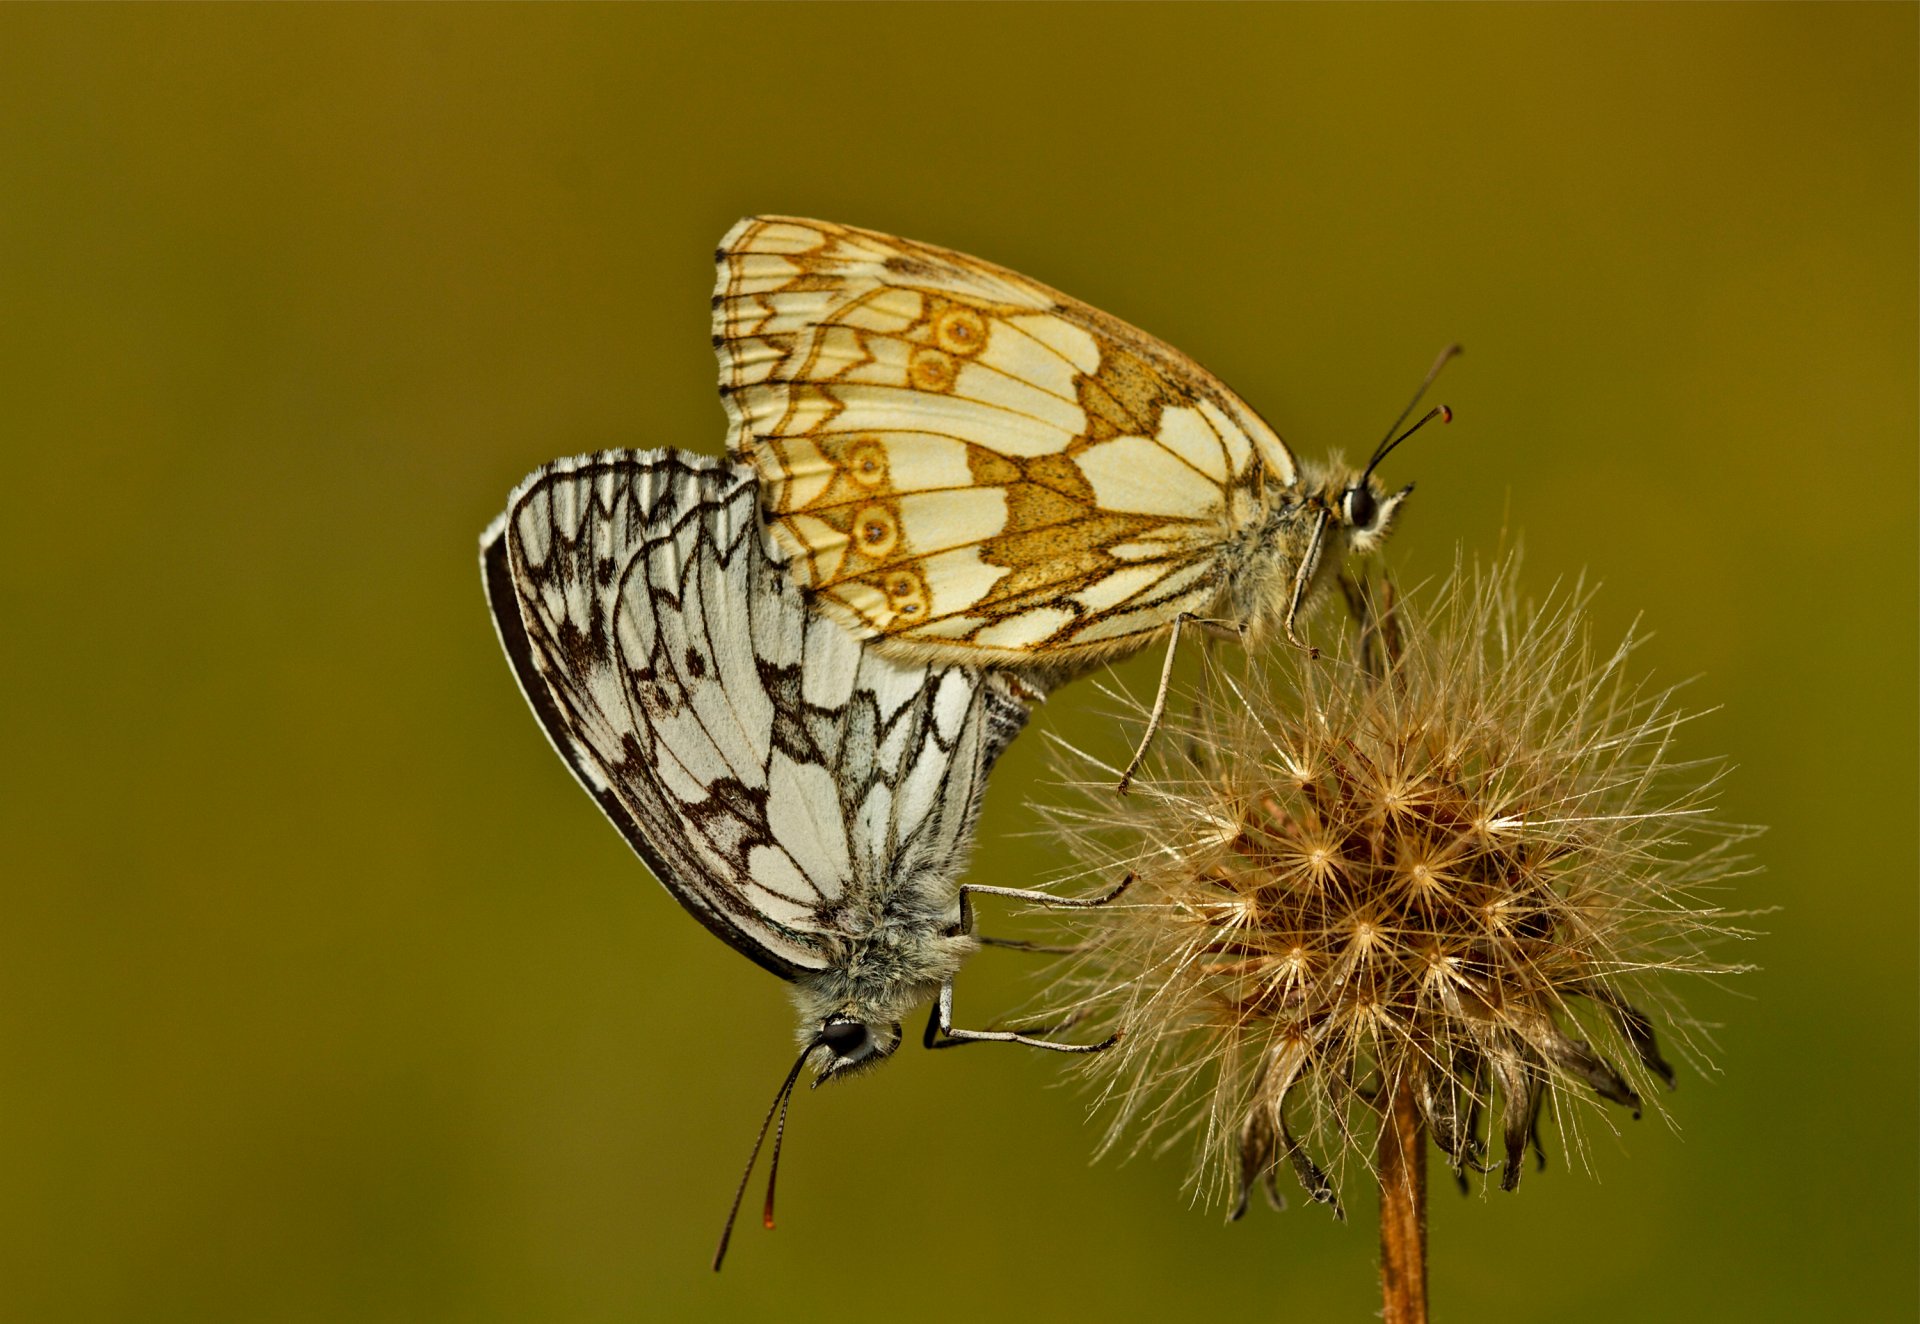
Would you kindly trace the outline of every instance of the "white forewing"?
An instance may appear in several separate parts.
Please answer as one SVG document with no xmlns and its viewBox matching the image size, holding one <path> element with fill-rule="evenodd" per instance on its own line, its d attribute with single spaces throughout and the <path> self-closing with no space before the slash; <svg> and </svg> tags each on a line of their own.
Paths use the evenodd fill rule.
<svg viewBox="0 0 1920 1324">
<path fill-rule="evenodd" d="M 1002 686 L 967 668 L 905 664 L 877 655 L 842 629 L 813 615 L 764 544 L 752 470 L 684 452 L 611 452 L 555 462 L 523 482 L 483 541 L 483 565 L 496 624 L 524 691 L 552 742 L 648 866 L 688 909 L 743 954 L 788 979 L 827 967 L 835 935 L 891 908 L 906 888 L 951 887 L 970 835 L 987 766 L 1025 718 Z M 916 899 L 919 908 L 944 909 L 945 896 Z"/>
</svg>

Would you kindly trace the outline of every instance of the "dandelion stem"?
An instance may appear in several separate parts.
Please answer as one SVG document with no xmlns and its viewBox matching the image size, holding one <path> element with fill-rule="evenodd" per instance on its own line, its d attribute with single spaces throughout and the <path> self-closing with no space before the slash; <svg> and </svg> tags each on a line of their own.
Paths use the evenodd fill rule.
<svg viewBox="0 0 1920 1324">
<path fill-rule="evenodd" d="M 1380 1267 L 1384 1324 L 1427 1324 L 1425 1130 L 1415 1102 L 1412 1078 L 1402 1075 L 1382 1116 L 1378 1147 L 1378 1171 L 1380 1187 L 1381 1258 Z"/>
</svg>

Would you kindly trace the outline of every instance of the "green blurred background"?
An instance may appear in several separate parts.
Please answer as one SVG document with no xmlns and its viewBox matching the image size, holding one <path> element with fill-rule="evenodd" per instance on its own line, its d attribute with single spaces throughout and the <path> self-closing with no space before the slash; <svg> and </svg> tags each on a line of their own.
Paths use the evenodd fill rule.
<svg viewBox="0 0 1920 1324">
<path fill-rule="evenodd" d="M 1911 1319 L 1916 1281 L 1916 7 L 0 8 L 0 399 L 6 864 L 0 936 L 0 1313 L 18 1320 L 547 1320 L 1066 1317 L 1367 1319 L 1376 1309 L 1371 1210 L 1344 1227 L 1303 1208 L 1226 1227 L 1180 1197 L 1186 1155 L 1088 1166 L 1094 1133 L 1060 1059 L 1022 1051 L 906 1052 L 883 1073 L 797 1102 L 777 1235 L 746 1227 L 720 1279 L 705 1264 L 751 1131 L 792 1050 L 784 991 L 679 913 L 564 773 L 516 693 L 482 607 L 474 538 L 521 474 L 551 457 L 611 445 L 720 446 L 706 318 L 713 241 L 746 211 L 815 214 L 961 247 L 1035 275 L 1165 336 L 1235 383 L 1304 454 L 1367 448 L 1444 342 L 1470 347 L 1437 392 L 1459 415 L 1390 463 L 1421 486 L 1390 554 L 1405 578 L 1523 530 L 1532 583 L 1590 570 L 1607 634 L 1645 613 L 1648 664 L 1708 708 L 1688 751 L 1732 756 L 1727 815 L 1772 826 L 1744 901 L 1779 909 L 1748 956 L 1765 970 L 1690 999 L 1719 1030 L 1718 1077 L 1685 1074 L 1671 1115 L 1597 1134 L 1590 1177 L 1560 1162 L 1510 1196 L 1435 1195 L 1434 1293 L 1440 1319 Z M 1063 864 L 1030 841 L 1048 753 L 1030 736 L 996 775 L 974 878 L 1020 882 Z M 988 953 L 961 992 L 979 1020 L 1023 997 L 1028 958 Z M 1041 725 L 1084 734 L 1097 693 L 1062 692 Z"/>
</svg>

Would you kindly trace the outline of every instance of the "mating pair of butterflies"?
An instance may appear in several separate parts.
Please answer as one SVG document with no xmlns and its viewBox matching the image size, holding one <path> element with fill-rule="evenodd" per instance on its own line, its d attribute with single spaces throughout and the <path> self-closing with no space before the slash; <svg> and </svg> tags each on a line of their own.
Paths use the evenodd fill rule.
<svg viewBox="0 0 1920 1324">
<path fill-rule="evenodd" d="M 821 1081 L 885 1059 L 902 1041 L 901 1019 L 932 998 L 925 1042 L 1016 1041 L 1075 1052 L 1103 1048 L 952 1026 L 953 976 L 973 949 L 971 893 L 1062 904 L 1046 894 L 958 884 L 989 768 L 1047 688 L 1191 624 L 1257 639 L 1295 626 L 1347 553 L 1376 546 L 1410 488 L 1387 495 L 1372 470 L 1398 440 L 1391 430 L 1365 470 L 1305 469 L 1253 410 L 1190 358 L 1116 319 L 1015 273 L 945 249 L 829 223 L 772 217 L 742 220 L 721 244 L 712 320 L 729 428 L 728 462 L 670 450 L 611 452 L 551 463 L 524 480 L 483 538 L 483 574 L 497 629 L 524 693 L 556 749 L 651 870 L 692 914 L 736 950 L 794 985 L 803 1047 L 767 1115 L 782 1120 L 796 1080 L 811 1060 Z"/>
</svg>

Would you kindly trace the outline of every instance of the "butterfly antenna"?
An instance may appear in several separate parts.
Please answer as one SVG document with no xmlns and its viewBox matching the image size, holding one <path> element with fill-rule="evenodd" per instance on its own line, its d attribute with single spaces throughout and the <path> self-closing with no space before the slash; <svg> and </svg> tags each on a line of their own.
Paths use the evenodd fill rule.
<svg viewBox="0 0 1920 1324">
<path fill-rule="evenodd" d="M 775 1127 L 773 1146 L 770 1159 L 769 1177 L 763 1211 L 763 1226 L 769 1230 L 775 1228 L 774 1207 L 778 1168 L 783 1145 L 784 1133 L 793 1092 L 793 1078 L 790 1076 L 785 1097 L 780 1108 L 778 1122 Z"/>
<path fill-rule="evenodd" d="M 1444 348 L 1423 379 L 1409 403 L 1390 427 L 1368 463 L 1362 477 L 1368 477 L 1382 460 L 1401 443 L 1427 423 L 1437 417 L 1444 422 L 1451 422 L 1452 411 L 1444 405 L 1433 408 L 1403 432 L 1399 431 L 1443 368 L 1451 359 L 1463 353 L 1463 347 L 1457 343 Z"/>
<path fill-rule="evenodd" d="M 781 1122 L 776 1135 L 772 1167 L 777 1175 L 777 1161 L 785 1123 L 786 1109 L 798 1078 L 809 1056 L 821 1042 L 817 1037 L 805 1046 L 784 1080 L 764 1118 L 735 1192 L 712 1264 L 715 1273 L 720 1270 L 730 1242 L 730 1238 L 752 1170 L 777 1113 Z M 765 1215 L 766 1226 L 772 1228 L 773 1181 L 770 1177 Z"/>
</svg>

